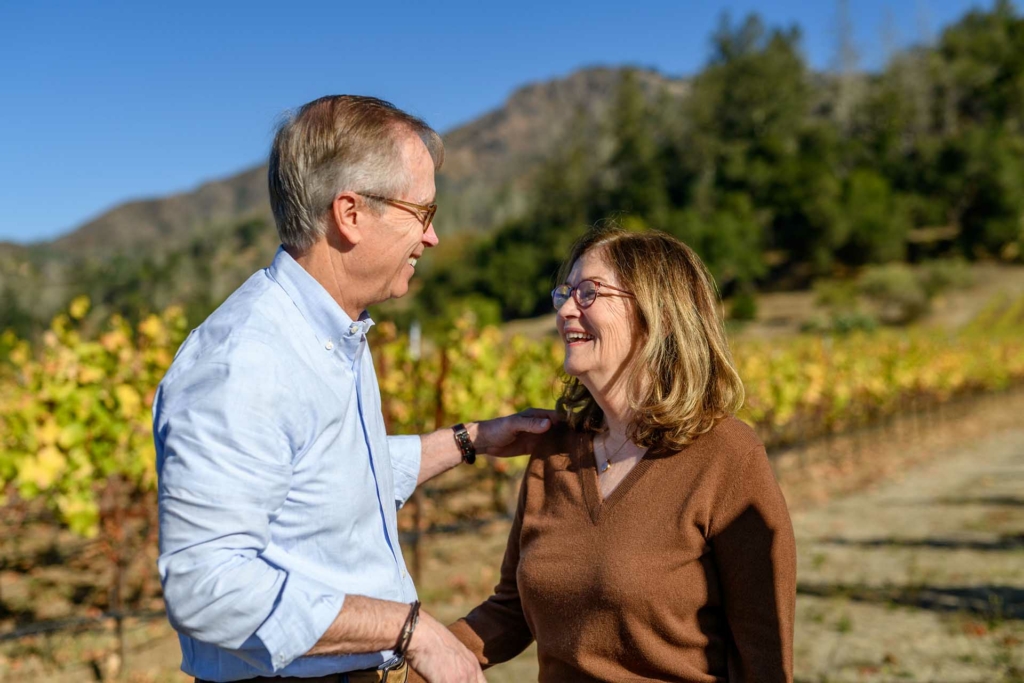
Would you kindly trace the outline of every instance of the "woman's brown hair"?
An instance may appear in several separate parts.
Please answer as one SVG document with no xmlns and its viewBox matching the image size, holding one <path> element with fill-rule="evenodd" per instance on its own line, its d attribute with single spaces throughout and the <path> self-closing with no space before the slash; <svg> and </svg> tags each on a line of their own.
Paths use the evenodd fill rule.
<svg viewBox="0 0 1024 683">
<path fill-rule="evenodd" d="M 744 399 L 744 389 L 731 357 L 720 311 L 718 293 L 711 275 L 696 253 L 681 241 L 660 231 L 630 232 L 614 226 L 604 225 L 591 229 L 575 243 L 559 274 L 559 282 L 564 282 L 575 263 L 586 253 L 598 250 L 618 276 L 620 285 L 634 295 L 634 309 L 642 344 L 627 368 L 627 396 L 635 417 L 629 428 L 629 437 L 640 446 L 679 450 L 713 427 L 716 422 L 740 409 Z M 578 378 L 567 375 L 558 407 L 567 414 L 570 427 L 595 432 L 603 426 L 603 413 L 590 392 Z"/>
</svg>

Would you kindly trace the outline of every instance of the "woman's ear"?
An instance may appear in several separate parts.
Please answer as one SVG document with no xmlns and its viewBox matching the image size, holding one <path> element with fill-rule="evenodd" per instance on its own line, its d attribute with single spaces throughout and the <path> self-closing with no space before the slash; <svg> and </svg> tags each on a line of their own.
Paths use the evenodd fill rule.
<svg viewBox="0 0 1024 683">
<path fill-rule="evenodd" d="M 352 245 L 358 244 L 362 238 L 368 213 L 365 209 L 365 205 L 355 193 L 346 191 L 338 194 L 333 200 L 330 213 L 331 219 L 331 227 L 336 230 L 342 239 Z"/>
</svg>

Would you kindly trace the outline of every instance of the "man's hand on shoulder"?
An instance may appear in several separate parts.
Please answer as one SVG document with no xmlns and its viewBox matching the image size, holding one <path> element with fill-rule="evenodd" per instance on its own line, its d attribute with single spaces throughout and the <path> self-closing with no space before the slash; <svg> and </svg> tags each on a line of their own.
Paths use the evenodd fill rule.
<svg viewBox="0 0 1024 683">
<path fill-rule="evenodd" d="M 465 426 L 476 453 L 500 457 L 508 457 L 531 453 L 554 422 L 560 420 L 556 411 L 531 408 L 516 414 L 479 422 L 469 422 Z M 420 468 L 417 482 L 420 484 L 461 463 L 462 457 L 454 435 L 451 429 L 445 428 L 420 437 L 421 451 Z"/>
<path fill-rule="evenodd" d="M 552 424 L 560 420 L 558 411 L 530 408 L 515 414 L 476 423 L 476 432 L 473 443 L 479 453 L 500 457 L 510 457 L 530 453 Z"/>
</svg>

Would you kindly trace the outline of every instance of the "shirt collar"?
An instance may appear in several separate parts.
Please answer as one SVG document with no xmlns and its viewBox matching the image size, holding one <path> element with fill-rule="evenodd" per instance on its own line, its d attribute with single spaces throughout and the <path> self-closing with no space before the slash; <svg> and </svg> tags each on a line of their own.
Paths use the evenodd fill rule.
<svg viewBox="0 0 1024 683">
<path fill-rule="evenodd" d="M 283 247 L 279 248 L 268 270 L 271 278 L 280 285 L 312 328 L 320 343 L 330 350 L 336 345 L 341 351 L 356 350 L 352 342 L 358 343 L 374 324 L 367 311 L 363 311 L 357 321 L 353 321 L 316 279 L 294 260 Z"/>
</svg>

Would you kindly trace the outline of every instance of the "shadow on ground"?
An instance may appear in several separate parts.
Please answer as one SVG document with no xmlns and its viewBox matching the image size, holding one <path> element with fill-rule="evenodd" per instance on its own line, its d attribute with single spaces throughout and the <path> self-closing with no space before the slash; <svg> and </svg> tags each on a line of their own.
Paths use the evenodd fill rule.
<svg viewBox="0 0 1024 683">
<path fill-rule="evenodd" d="M 1024 507 L 1024 498 L 1006 495 L 998 495 L 996 496 L 951 496 L 934 499 L 899 501 L 891 501 L 880 503 L 884 507 L 893 507 L 897 508 L 912 507 L 959 506 L 1019 507 Z"/>
<path fill-rule="evenodd" d="M 828 598 L 842 598 L 857 602 L 905 606 L 945 613 L 961 612 L 995 620 L 1024 620 L 1024 588 L 1009 586 L 990 586 L 986 585 L 963 587 L 891 586 L 873 587 L 861 585 L 799 583 L 798 595 Z"/>
<path fill-rule="evenodd" d="M 829 537 L 818 539 L 816 543 L 842 546 L 866 548 L 931 548 L 949 550 L 997 551 L 1020 550 L 1024 549 L 1024 534 L 1005 534 L 994 539 L 988 540 L 949 538 L 898 539 L 894 538 L 852 539 Z"/>
</svg>

